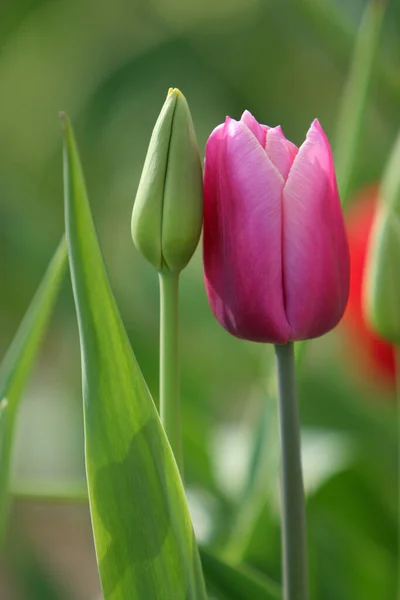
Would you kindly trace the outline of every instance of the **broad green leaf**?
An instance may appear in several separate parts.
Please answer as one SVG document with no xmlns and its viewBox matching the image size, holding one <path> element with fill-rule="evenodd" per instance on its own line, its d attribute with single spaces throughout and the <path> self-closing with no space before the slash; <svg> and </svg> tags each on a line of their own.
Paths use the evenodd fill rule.
<svg viewBox="0 0 400 600">
<path fill-rule="evenodd" d="M 227 564 L 203 548 L 201 548 L 201 558 L 207 584 L 210 590 L 217 594 L 218 598 L 222 600 L 278 600 L 281 596 L 278 586 L 262 575 L 249 568 L 241 566 L 235 567 Z"/>
<path fill-rule="evenodd" d="M 194 600 L 206 598 L 200 562 L 184 491 L 174 459 L 154 404 L 133 353 L 110 288 L 87 198 L 83 176 L 72 130 L 66 117 L 64 117 L 65 136 L 64 161 L 67 242 L 81 344 L 84 406 L 86 464 L 91 513 L 99 571 L 105 600 Z"/>
<path fill-rule="evenodd" d="M 44 334 L 46 330 L 67 264 L 67 256 L 65 240 L 63 238 L 56 252 L 9 348 L 0 366 L 0 546 L 4 537 L 8 500 L 8 482 L 15 420 L 23 389 L 29 375 L 40 346 Z"/>
</svg>

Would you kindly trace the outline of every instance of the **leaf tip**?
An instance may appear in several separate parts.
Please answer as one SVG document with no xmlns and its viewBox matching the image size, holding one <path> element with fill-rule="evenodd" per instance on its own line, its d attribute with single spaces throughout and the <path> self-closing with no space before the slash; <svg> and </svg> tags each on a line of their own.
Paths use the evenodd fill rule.
<svg viewBox="0 0 400 600">
<path fill-rule="evenodd" d="M 67 113 L 64 111 L 59 111 L 59 113 L 58 115 L 61 121 L 61 122 L 62 129 L 65 135 L 70 128 L 70 122 Z"/>
</svg>

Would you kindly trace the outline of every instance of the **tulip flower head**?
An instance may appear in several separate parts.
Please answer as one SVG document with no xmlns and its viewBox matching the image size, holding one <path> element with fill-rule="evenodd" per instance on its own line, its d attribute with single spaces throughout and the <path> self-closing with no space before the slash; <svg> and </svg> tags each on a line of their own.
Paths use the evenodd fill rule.
<svg viewBox="0 0 400 600">
<path fill-rule="evenodd" d="M 204 263 L 206 288 L 212 311 L 217 319 L 231 334 L 248 340 L 281 344 L 320 336 L 335 327 L 345 311 L 349 289 L 349 253 L 330 145 L 318 121 L 313 122 L 302 145 L 298 148 L 285 137 L 280 127 L 271 128 L 261 124 L 246 110 L 239 121 L 229 118 L 212 132 L 206 145 L 204 191 Z"/>
</svg>

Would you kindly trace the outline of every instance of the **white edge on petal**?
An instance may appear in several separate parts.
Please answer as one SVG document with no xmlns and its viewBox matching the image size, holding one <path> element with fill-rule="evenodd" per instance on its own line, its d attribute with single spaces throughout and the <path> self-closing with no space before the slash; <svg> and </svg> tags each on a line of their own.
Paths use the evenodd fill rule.
<svg viewBox="0 0 400 600">
<path fill-rule="evenodd" d="M 327 137 L 318 119 L 316 117 L 312 122 L 307 132 L 306 137 L 302 144 L 298 147 L 298 151 L 293 161 L 287 180 L 289 180 L 291 171 L 296 165 L 297 161 L 301 159 L 306 145 L 313 144 L 317 144 L 321 146 L 329 159 L 330 167 L 328 172 L 324 169 L 322 163 L 319 164 L 326 175 L 332 187 L 336 184 L 336 177 L 334 169 L 333 157 L 330 145 Z M 312 136 L 318 136 L 319 140 L 312 140 Z M 333 180 L 331 179 L 333 174 Z"/>
<path fill-rule="evenodd" d="M 240 129 L 243 134 L 248 138 L 249 142 L 253 144 L 256 139 L 254 135 L 251 131 L 246 124 L 241 121 L 237 121 L 228 117 L 225 123 L 227 130 L 227 135 L 229 136 L 233 129 Z M 275 172 L 284 187 L 285 181 L 277 167 L 273 163 L 270 159 L 267 154 L 257 140 L 257 146 L 263 154 L 270 165 L 273 171 Z"/>
<path fill-rule="evenodd" d="M 284 134 L 281 126 L 279 125 L 278 125 L 274 127 L 269 128 L 274 131 L 275 131 L 279 134 L 286 139 L 286 138 Z"/>
</svg>

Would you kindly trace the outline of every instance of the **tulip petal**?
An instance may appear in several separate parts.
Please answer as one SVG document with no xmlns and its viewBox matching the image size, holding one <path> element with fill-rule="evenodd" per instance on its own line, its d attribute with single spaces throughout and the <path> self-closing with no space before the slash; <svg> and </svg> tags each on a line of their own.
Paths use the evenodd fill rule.
<svg viewBox="0 0 400 600">
<path fill-rule="evenodd" d="M 266 136 L 266 140 L 265 149 L 270 159 L 277 168 L 283 177 L 286 179 L 295 157 L 297 153 L 297 147 L 286 139 L 280 126 L 269 129 Z"/>
<path fill-rule="evenodd" d="M 284 180 L 269 159 L 263 149 L 244 123 L 227 119 L 225 125 L 219 127 L 211 134 L 206 147 L 204 194 L 204 263 L 206 288 L 211 307 L 218 321 L 233 335 L 253 341 L 282 343 L 287 342 L 290 330 L 285 316 L 283 300 L 281 243 L 282 219 L 281 203 Z"/>
<path fill-rule="evenodd" d="M 266 141 L 267 132 L 269 128 L 265 126 L 260 125 L 258 122 L 250 112 L 246 110 L 242 115 L 240 121 L 245 124 L 257 139 L 264 149 Z"/>
<path fill-rule="evenodd" d="M 349 287 L 349 252 L 337 187 L 332 156 L 328 141 L 318 121 L 314 121 L 292 165 L 283 193 L 283 263 L 286 315 L 292 329 L 291 339 L 305 339 L 319 336 L 333 328 L 342 316 L 347 302 Z"/>
</svg>

